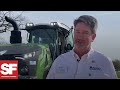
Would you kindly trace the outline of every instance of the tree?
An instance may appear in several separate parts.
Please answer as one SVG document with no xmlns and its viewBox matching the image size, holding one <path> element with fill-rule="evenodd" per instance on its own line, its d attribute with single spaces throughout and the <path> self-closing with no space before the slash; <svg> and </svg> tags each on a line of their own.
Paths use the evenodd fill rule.
<svg viewBox="0 0 120 90">
<path fill-rule="evenodd" d="M 113 63 L 116 71 L 120 71 L 120 60 L 116 59 L 112 61 L 114 62 Z"/>
<path fill-rule="evenodd" d="M 27 20 L 26 18 L 22 16 L 23 12 L 24 11 L 0 11 L 0 33 L 6 32 L 7 31 L 11 31 L 13 27 L 12 26 L 10 23 L 6 22 L 5 17 L 6 16 L 7 16 L 15 20 L 17 23 L 19 27 L 20 28 L 24 26 L 26 24 Z"/>
</svg>

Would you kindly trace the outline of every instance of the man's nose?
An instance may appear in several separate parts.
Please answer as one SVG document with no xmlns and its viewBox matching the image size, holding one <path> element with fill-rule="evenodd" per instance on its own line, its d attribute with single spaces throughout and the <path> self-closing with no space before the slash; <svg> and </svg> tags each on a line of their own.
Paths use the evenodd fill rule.
<svg viewBox="0 0 120 90">
<path fill-rule="evenodd" d="M 80 33 L 79 34 L 77 37 L 79 39 L 84 38 L 84 35 Z"/>
</svg>

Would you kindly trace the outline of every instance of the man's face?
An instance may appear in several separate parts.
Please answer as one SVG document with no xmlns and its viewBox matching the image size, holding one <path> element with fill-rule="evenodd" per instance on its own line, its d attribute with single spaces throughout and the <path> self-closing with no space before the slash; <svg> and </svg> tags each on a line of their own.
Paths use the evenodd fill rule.
<svg viewBox="0 0 120 90">
<path fill-rule="evenodd" d="M 82 48 L 82 49 L 90 46 L 91 44 L 91 42 L 93 42 L 96 36 L 96 34 L 92 34 L 91 29 L 90 31 L 90 27 L 85 24 L 81 22 L 79 23 L 75 26 L 74 35 L 74 46 L 78 48 Z"/>
</svg>

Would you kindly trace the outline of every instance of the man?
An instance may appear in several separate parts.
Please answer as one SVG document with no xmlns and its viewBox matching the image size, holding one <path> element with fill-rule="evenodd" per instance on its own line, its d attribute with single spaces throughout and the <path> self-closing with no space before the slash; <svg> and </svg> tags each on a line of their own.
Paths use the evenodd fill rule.
<svg viewBox="0 0 120 90">
<path fill-rule="evenodd" d="M 111 59 L 105 56 L 99 52 L 94 50 L 91 46 L 91 44 L 94 40 L 96 36 L 97 24 L 97 20 L 92 16 L 86 15 L 82 15 L 84 16 L 81 16 L 77 19 L 74 22 L 74 46 L 73 50 L 70 51 L 57 57 L 55 61 L 53 63 L 49 72 L 47 76 L 47 79 L 117 79 L 117 76 Z"/>
</svg>

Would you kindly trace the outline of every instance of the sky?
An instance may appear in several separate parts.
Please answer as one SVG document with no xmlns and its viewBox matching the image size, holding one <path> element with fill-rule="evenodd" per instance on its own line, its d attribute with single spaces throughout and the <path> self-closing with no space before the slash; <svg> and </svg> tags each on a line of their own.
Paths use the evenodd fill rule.
<svg viewBox="0 0 120 90">
<path fill-rule="evenodd" d="M 112 59 L 120 59 L 120 39 L 119 41 L 120 35 L 120 11 L 24 11 L 23 14 L 24 18 L 25 16 L 29 22 L 33 22 L 34 24 L 45 23 L 49 23 L 55 21 L 63 23 L 69 26 L 69 27 L 73 26 L 73 23 L 74 19 L 75 19 L 82 15 L 91 15 L 95 17 L 98 21 L 98 25 L 97 34 L 95 41 L 92 43 L 92 47 L 97 50 L 101 52 Z M 10 32 L 8 32 L 0 34 L 0 37 L 4 38 L 7 41 L 9 41 Z M 27 33 L 26 32 L 22 32 L 23 42 L 26 42 L 26 37 Z M 17 10 L 16 13 L 19 13 Z"/>
</svg>

